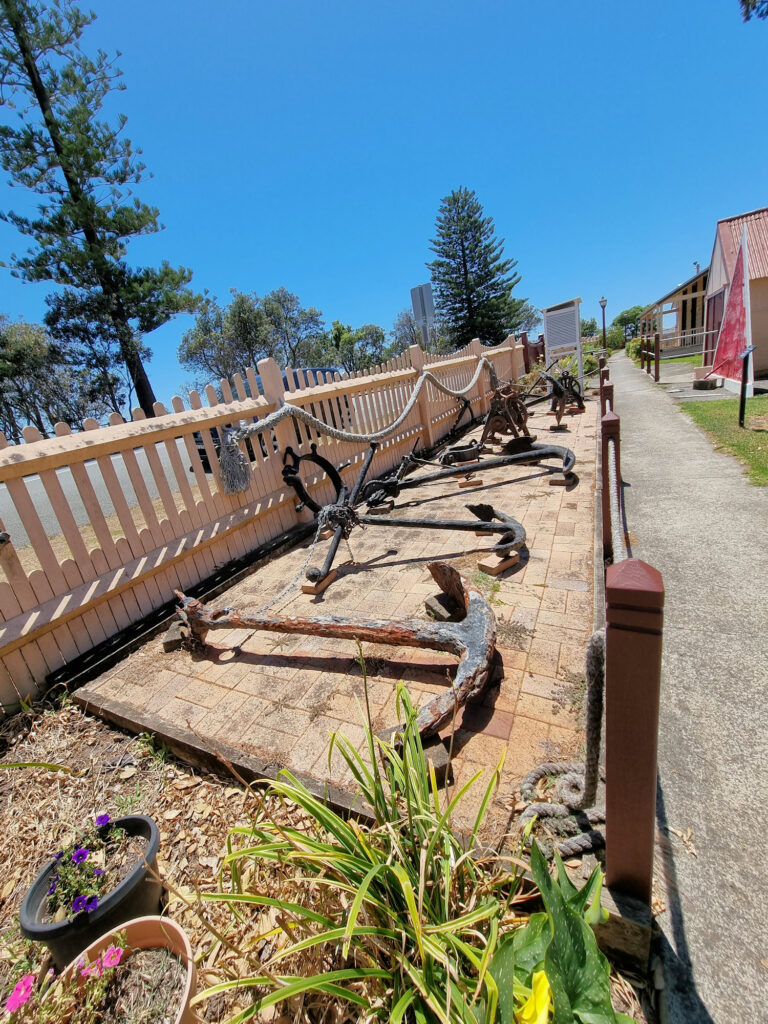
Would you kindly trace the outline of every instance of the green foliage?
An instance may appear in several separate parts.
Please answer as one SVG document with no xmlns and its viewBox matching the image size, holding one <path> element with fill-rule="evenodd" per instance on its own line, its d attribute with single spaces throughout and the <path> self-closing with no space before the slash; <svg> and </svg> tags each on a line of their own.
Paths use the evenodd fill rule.
<svg viewBox="0 0 768 1024">
<path fill-rule="evenodd" d="M 284 367 L 301 367 L 313 364 L 313 355 L 318 345 L 322 343 L 325 331 L 321 312 L 313 307 L 303 307 L 298 297 L 282 286 L 266 294 L 261 302 L 269 323 L 277 360 Z"/>
<path fill-rule="evenodd" d="M 538 844 L 534 841 L 531 856 L 531 872 L 541 894 L 545 912 L 533 914 L 523 926 L 502 939 L 489 963 L 488 972 L 496 983 L 499 994 L 497 1021 L 501 1024 L 515 1024 L 522 1002 L 528 1014 L 525 1019 L 548 1020 L 550 1007 L 554 1024 L 623 1024 L 631 1019 L 613 1010 L 610 997 L 610 970 L 608 962 L 598 948 L 591 926 L 606 920 L 608 915 L 599 905 L 603 874 L 597 866 L 582 889 L 577 889 L 570 881 L 560 858 L 556 855 L 556 877 L 551 876 Z M 478 1021 L 489 1020 L 482 1005 L 475 1014 Z"/>
<path fill-rule="evenodd" d="M 137 738 L 137 743 L 142 754 L 152 760 L 156 767 L 160 768 L 166 764 L 171 760 L 171 753 L 166 743 L 154 733 L 145 732 L 140 734 Z"/>
<path fill-rule="evenodd" d="M 373 324 L 367 324 L 355 329 L 338 321 L 334 321 L 330 333 L 325 343 L 319 346 L 315 365 L 329 365 L 338 366 L 349 372 L 360 370 L 379 364 L 389 356 L 386 346 L 386 337 L 383 328 Z"/>
<path fill-rule="evenodd" d="M 436 259 L 426 265 L 431 273 L 437 311 L 448 327 L 454 346 L 461 347 L 476 337 L 487 343 L 499 344 L 511 332 L 532 327 L 538 312 L 526 300 L 512 298 L 512 290 L 521 279 L 514 271 L 516 260 L 503 258 L 503 239 L 496 239 L 492 217 L 486 217 L 474 191 L 459 187 L 443 199 L 436 220 L 435 237 L 430 243 Z"/>
<path fill-rule="evenodd" d="M 625 347 L 626 343 L 638 335 L 640 328 L 640 318 L 645 306 L 635 305 L 621 312 L 613 319 L 607 332 L 606 345 L 609 350 L 618 350 Z"/>
<path fill-rule="evenodd" d="M 30 281 L 52 281 L 64 289 L 51 299 L 46 323 L 57 341 L 82 343 L 82 331 L 116 354 L 125 366 L 142 408 L 151 416 L 154 396 L 142 362 L 148 355 L 140 336 L 163 324 L 177 312 L 194 308 L 198 298 L 186 288 L 192 272 L 163 263 L 159 268 L 130 268 L 125 260 L 130 239 L 159 231 L 158 211 L 133 197 L 133 187 L 142 181 L 145 168 L 123 134 L 126 118 L 120 114 L 112 123 L 99 119 L 102 108 L 113 88 L 122 88 L 119 69 L 103 50 L 90 58 L 80 46 L 81 35 L 96 17 L 79 9 L 71 0 L 0 0 L 0 105 L 17 112 L 19 122 L 0 124 L 0 164 L 13 182 L 41 198 L 35 215 L 8 211 L 1 216 L 33 241 L 28 253 L 11 257 L 14 274 Z"/>
<path fill-rule="evenodd" d="M 592 317 L 592 318 L 581 320 L 581 337 L 593 337 L 597 335 L 599 330 L 596 318 Z"/>
<path fill-rule="evenodd" d="M 179 362 L 194 371 L 201 385 L 224 378 L 231 379 L 235 373 L 245 374 L 248 367 L 255 367 L 258 360 L 272 354 L 274 349 L 269 321 L 257 295 L 233 291 L 231 304 L 223 309 L 215 299 L 206 299 L 197 313 L 193 327 L 184 334 L 178 350 Z"/>
<path fill-rule="evenodd" d="M 768 0 L 740 0 L 740 5 L 743 19 L 746 23 L 754 16 L 761 19 L 768 19 Z"/>
<path fill-rule="evenodd" d="M 411 310 L 406 308 L 397 315 L 389 334 L 390 342 L 390 347 L 389 351 L 390 357 L 397 355 L 414 345 L 422 345 L 422 333 Z"/>
<path fill-rule="evenodd" d="M 585 375 L 593 374 L 598 368 L 598 361 L 596 357 L 590 353 L 586 352 L 583 355 L 583 371 Z"/>
<path fill-rule="evenodd" d="M 179 361 L 194 371 L 200 383 L 204 384 L 239 373 L 244 376 L 248 367 L 255 367 L 258 360 L 271 356 L 283 367 L 301 367 L 327 364 L 324 355 L 329 344 L 320 312 L 313 307 L 303 307 L 298 297 L 283 287 L 267 293 L 262 299 L 255 293 L 244 293 L 233 290 L 231 303 L 224 308 L 214 299 L 205 299 L 197 313 L 193 327 L 183 335 L 178 351 Z"/>
<path fill-rule="evenodd" d="M 452 829 L 452 814 L 481 771 L 450 797 L 440 792 L 432 765 L 426 761 L 408 690 L 398 685 L 397 712 L 406 725 L 394 744 L 382 741 L 367 727 L 367 758 L 362 757 L 344 736 L 336 733 L 330 746 L 341 754 L 375 820 L 370 826 L 337 815 L 285 769 L 266 795 L 299 806 L 305 816 L 291 827 L 271 817 L 268 799 L 252 824 L 231 829 L 221 873 L 231 872 L 232 891 L 201 895 L 203 899 L 228 904 L 238 917 L 248 909 L 272 908 L 286 939 L 265 963 L 248 949 L 239 951 L 255 969 L 255 974 L 212 986 L 193 1000 L 198 1003 L 230 989 L 255 989 L 254 1001 L 229 1023 L 240 1024 L 269 1007 L 302 993 L 325 994 L 361 1007 L 366 1019 L 421 1024 L 489 1024 L 509 1022 L 527 1001 L 550 997 L 542 972 L 548 960 L 559 988 L 554 1021 L 616 1022 L 607 993 L 607 970 L 585 918 L 598 920 L 601 874 L 597 869 L 583 890 L 575 890 L 566 877 L 539 879 L 547 911 L 529 918 L 516 910 L 523 863 L 511 857 L 512 870 L 505 870 L 499 858 L 480 860 L 470 856 L 499 778 L 501 763 L 484 791 L 470 836 L 463 837 Z M 267 864 L 284 873 L 295 898 L 276 901 L 243 881 L 258 878 Z M 592 1018 L 566 1014 L 569 1006 L 580 1013 L 587 1004 L 596 1010 Z M 586 971 L 584 980 L 570 977 L 571 970 Z M 537 871 L 547 873 L 538 849 Z M 365 663 L 361 660 L 366 695 Z"/>
<path fill-rule="evenodd" d="M 333 991 L 338 997 L 357 1003 L 380 1020 L 475 1022 L 471 1007 L 476 989 L 486 989 L 484 962 L 497 941 L 500 921 L 504 919 L 520 883 L 520 874 L 493 870 L 467 856 L 464 845 L 450 827 L 451 815 L 462 797 L 482 773 L 478 772 L 450 801 L 442 802 L 431 763 L 427 765 L 416 723 L 416 714 L 405 688 L 398 687 L 397 707 L 406 724 L 400 745 L 380 742 L 368 727 L 368 763 L 342 735 L 335 735 L 331 746 L 342 754 L 376 820 L 372 828 L 342 818 L 306 790 L 292 774 L 284 770 L 270 792 L 298 805 L 311 820 L 311 828 L 288 828 L 269 819 L 231 830 L 224 866 L 232 869 L 233 891 L 204 897 L 237 905 L 277 906 L 292 920 L 288 941 L 247 985 L 263 986 L 267 991 L 235 1019 L 246 1020 L 267 1006 L 286 999 L 291 991 Z M 319 895 L 309 906 L 274 901 L 255 892 L 243 892 L 239 882 L 251 858 L 290 867 L 291 876 L 309 880 Z M 330 968 L 322 974 L 302 979 L 279 974 L 281 966 L 299 953 L 320 947 Z M 498 769 L 484 793 L 471 839 L 475 839 L 498 779 Z M 244 981 L 216 985 L 198 998 L 203 999 Z M 495 1007 L 495 984 L 489 997 Z"/>
<path fill-rule="evenodd" d="M 643 342 L 643 338 L 635 338 L 628 341 L 626 345 L 626 352 L 628 357 L 633 360 L 638 360 L 640 357 L 640 352 Z"/>
<path fill-rule="evenodd" d="M 55 422 L 62 421 L 77 429 L 87 415 L 98 418 L 118 406 L 109 400 L 110 392 L 119 398 L 119 379 L 95 358 L 86 365 L 75 365 L 50 338 L 41 326 L 22 322 L 12 323 L 0 315 L 0 426 L 7 438 L 16 443 L 21 443 L 23 426 L 33 424 L 44 437 L 51 436 Z"/>
<path fill-rule="evenodd" d="M 609 351 L 616 351 L 625 347 L 625 333 L 623 328 L 613 325 L 607 330 L 606 337 L 606 346 Z"/>
</svg>

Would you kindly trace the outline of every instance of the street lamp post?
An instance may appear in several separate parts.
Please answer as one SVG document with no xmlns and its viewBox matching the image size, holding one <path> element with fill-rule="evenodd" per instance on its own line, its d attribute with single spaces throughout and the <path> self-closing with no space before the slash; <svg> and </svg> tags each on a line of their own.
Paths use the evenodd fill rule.
<svg viewBox="0 0 768 1024">
<path fill-rule="evenodd" d="M 599 302 L 602 312 L 602 327 L 603 349 L 607 351 L 606 334 L 605 311 L 606 306 L 608 302 L 604 296 L 600 298 Z"/>
</svg>

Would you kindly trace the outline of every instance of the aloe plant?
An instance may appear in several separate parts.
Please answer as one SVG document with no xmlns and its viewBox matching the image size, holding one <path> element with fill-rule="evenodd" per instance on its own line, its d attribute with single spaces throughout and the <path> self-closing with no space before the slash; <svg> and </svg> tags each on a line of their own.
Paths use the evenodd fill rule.
<svg viewBox="0 0 768 1024">
<path fill-rule="evenodd" d="M 196 995 L 195 1004 L 233 988 L 255 990 L 255 1001 L 229 1022 L 241 1024 L 273 1004 L 312 992 L 359 1005 L 365 1019 L 418 1024 L 485 1024 L 528 1020 L 520 1015 L 542 991 L 554 995 L 554 1021 L 614 1022 L 607 991 L 593 971 L 604 967 L 585 917 L 599 908 L 599 874 L 581 890 L 566 891 L 564 879 L 551 880 L 537 847 L 531 865 L 547 911 L 530 917 L 520 911 L 523 862 L 509 857 L 506 871 L 498 858 L 482 861 L 470 855 L 502 769 L 500 762 L 485 789 L 470 837 L 460 837 L 450 823 L 457 804 L 483 773 L 479 771 L 449 799 L 439 788 L 432 765 L 426 761 L 408 690 L 399 685 L 396 706 L 405 730 L 396 745 L 374 737 L 368 714 L 367 761 L 338 733 L 330 746 L 340 751 L 375 819 L 371 826 L 343 818 L 309 792 L 289 771 L 283 771 L 268 792 L 300 807 L 310 825 L 286 826 L 267 811 L 251 825 L 231 829 L 222 870 L 231 872 L 232 890 L 203 895 L 204 899 L 227 903 L 238 916 L 248 908 L 271 908 L 278 922 L 269 935 L 282 932 L 282 942 L 263 965 L 245 949 L 242 955 L 257 968 L 251 977 L 222 982 Z M 261 894 L 243 883 L 249 869 L 270 864 L 282 872 L 297 898 L 281 900 Z M 574 1016 L 587 1006 L 596 1007 L 603 1000 L 602 1016 Z M 310 971 L 302 957 L 322 959 L 323 971 Z M 570 949 L 573 920 L 578 920 L 575 949 Z M 572 979 L 571 971 L 589 972 L 583 981 Z"/>
</svg>

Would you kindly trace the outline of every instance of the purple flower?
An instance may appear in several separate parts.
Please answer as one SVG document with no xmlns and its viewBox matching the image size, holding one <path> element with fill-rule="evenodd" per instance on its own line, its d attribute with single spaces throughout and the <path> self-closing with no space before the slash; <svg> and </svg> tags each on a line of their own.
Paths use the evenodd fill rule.
<svg viewBox="0 0 768 1024">
<path fill-rule="evenodd" d="M 77 848 L 72 855 L 72 860 L 75 864 L 79 864 L 85 861 L 88 857 L 90 851 L 86 848 Z"/>
<path fill-rule="evenodd" d="M 98 827 L 102 827 L 107 825 L 110 821 L 110 815 L 105 813 L 96 817 L 95 822 Z"/>
<path fill-rule="evenodd" d="M 97 867 L 93 869 L 93 875 L 97 877 L 101 877 L 105 874 L 104 870 L 98 867 Z"/>
<path fill-rule="evenodd" d="M 96 910 L 98 906 L 98 896 L 93 896 L 79 895 L 74 899 L 72 906 L 73 913 L 77 914 L 83 912 L 91 912 Z"/>
<path fill-rule="evenodd" d="M 62 859 L 64 855 L 64 851 L 60 851 L 55 854 L 54 859 L 58 861 Z"/>
<path fill-rule="evenodd" d="M 48 895 L 52 895 L 56 890 L 57 886 L 58 876 L 54 876 L 51 881 L 50 885 L 47 892 Z"/>
</svg>

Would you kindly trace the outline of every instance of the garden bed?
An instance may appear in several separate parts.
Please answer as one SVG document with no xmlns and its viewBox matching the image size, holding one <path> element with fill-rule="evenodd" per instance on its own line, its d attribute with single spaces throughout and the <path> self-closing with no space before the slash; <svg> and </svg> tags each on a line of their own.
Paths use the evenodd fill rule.
<svg viewBox="0 0 768 1024">
<path fill-rule="evenodd" d="M 284 939 L 278 909 L 258 908 L 236 920 L 224 905 L 199 903 L 198 896 L 219 889 L 219 870 L 230 830 L 237 825 L 246 825 L 264 800 L 262 791 L 251 792 L 227 776 L 199 775 L 155 747 L 148 737 L 130 737 L 67 703 L 58 709 L 51 707 L 16 716 L 1 727 L 2 765 L 20 761 L 56 762 L 73 770 L 73 775 L 40 768 L 9 769 L 0 775 L 0 829 L 16 841 L 6 845 L 4 882 L 0 896 L 0 998 L 7 998 L 13 965 L 30 949 L 21 939 L 16 919 L 26 886 L 47 856 L 63 843 L 78 823 L 96 813 L 149 813 L 161 827 L 159 867 L 171 889 L 169 911 L 189 933 L 198 965 L 200 988 L 254 974 L 254 967 L 267 961 Z M 309 1020 L 358 1021 L 359 1009 L 342 1002 L 331 1008 L 326 997 L 306 996 L 291 1004 L 287 1010 L 278 1007 L 259 1016 L 257 1020 Z M 284 900 L 298 899 L 297 883 L 278 868 L 261 869 L 243 878 L 244 887 Z M 249 1003 L 253 990 L 241 989 L 213 996 L 200 1007 L 204 1020 L 224 1022 Z M 637 992 L 626 979 L 615 974 L 611 987 L 616 1007 L 645 1022 Z M 303 827 L 300 810 L 268 797 L 264 806 L 273 820 L 285 826 Z M 291 965 L 295 973 L 310 973 L 326 967 L 310 949 L 305 963 Z"/>
</svg>

